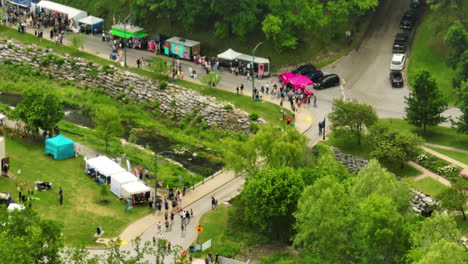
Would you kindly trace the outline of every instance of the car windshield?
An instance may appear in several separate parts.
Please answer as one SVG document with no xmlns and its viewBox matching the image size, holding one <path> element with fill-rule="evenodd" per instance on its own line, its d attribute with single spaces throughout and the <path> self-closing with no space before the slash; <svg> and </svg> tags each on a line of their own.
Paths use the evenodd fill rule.
<svg viewBox="0 0 468 264">
<path fill-rule="evenodd" d="M 400 65 L 401 63 L 401 61 L 397 60 L 393 60 L 392 63 L 394 65 Z"/>
</svg>

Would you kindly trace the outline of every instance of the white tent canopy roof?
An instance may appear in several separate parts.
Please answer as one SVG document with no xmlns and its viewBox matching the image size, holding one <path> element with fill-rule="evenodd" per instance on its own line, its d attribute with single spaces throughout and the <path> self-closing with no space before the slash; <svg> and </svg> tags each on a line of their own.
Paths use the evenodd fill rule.
<svg viewBox="0 0 468 264">
<path fill-rule="evenodd" d="M 122 185 L 126 184 L 131 182 L 138 181 L 138 178 L 136 176 L 129 172 L 121 172 L 123 173 L 118 173 L 111 176 L 111 189 L 112 193 L 113 193 L 119 197 L 121 197 L 121 192 Z"/>
<path fill-rule="evenodd" d="M 217 55 L 218 58 L 229 60 L 233 60 L 237 58 L 237 57 L 242 54 L 231 49 L 229 49 L 224 52 L 220 54 Z"/>
<path fill-rule="evenodd" d="M 127 198 L 132 195 L 137 194 L 149 192 L 151 189 L 140 181 L 136 181 L 132 182 L 122 185 L 122 197 L 123 195 L 126 199 Z"/>
<path fill-rule="evenodd" d="M 86 160 L 86 164 L 91 167 L 101 174 L 108 177 L 114 174 L 125 172 L 125 170 L 116 163 L 107 157 L 105 156 L 99 156 L 94 158 L 88 159 Z"/>
<path fill-rule="evenodd" d="M 231 49 L 229 49 L 224 52 L 220 54 L 217 55 L 218 58 L 229 60 L 234 60 L 236 59 L 245 61 L 250 62 L 252 61 L 252 56 L 250 55 L 240 53 L 233 50 Z M 255 56 L 254 59 L 254 63 L 259 64 L 269 64 L 270 62 L 268 59 Z"/>
<path fill-rule="evenodd" d="M 90 25 L 94 25 L 100 23 L 104 21 L 102 18 L 100 18 L 93 16 L 90 16 L 83 18 L 79 20 L 79 22 L 85 24 Z"/>
<path fill-rule="evenodd" d="M 78 20 L 87 16 L 87 12 L 71 7 L 57 3 L 51 1 L 43 0 L 36 5 L 39 7 L 50 10 L 57 11 L 61 13 L 67 14 L 69 19 L 73 19 Z"/>
</svg>

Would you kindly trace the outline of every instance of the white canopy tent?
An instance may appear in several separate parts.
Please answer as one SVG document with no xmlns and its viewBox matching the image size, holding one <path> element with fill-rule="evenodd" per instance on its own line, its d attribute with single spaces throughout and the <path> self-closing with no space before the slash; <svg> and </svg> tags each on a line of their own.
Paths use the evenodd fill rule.
<svg viewBox="0 0 468 264">
<path fill-rule="evenodd" d="M 79 20 L 79 24 L 81 25 L 83 24 L 91 26 L 92 29 L 96 29 L 103 26 L 104 24 L 104 20 L 101 18 L 96 17 L 92 16 L 88 16 Z"/>
<path fill-rule="evenodd" d="M 229 49 L 222 53 L 217 55 L 218 58 L 228 60 L 233 60 L 237 58 L 237 57 L 242 54 L 231 49 Z"/>
<path fill-rule="evenodd" d="M 88 159 L 86 161 L 87 166 L 94 168 L 97 172 L 107 177 L 109 177 L 113 175 L 114 174 L 125 172 L 125 170 L 116 163 L 107 157 L 105 156 L 99 156 L 94 158 Z"/>
<path fill-rule="evenodd" d="M 137 177 L 131 173 L 127 172 L 121 172 L 123 173 L 118 173 L 111 176 L 111 190 L 116 196 L 121 197 L 121 189 L 123 185 L 131 182 L 138 181 Z"/>
<path fill-rule="evenodd" d="M 260 57 L 254 56 L 254 63 L 259 64 L 268 64 L 271 62 L 268 59 Z M 252 61 L 252 55 L 242 54 L 240 54 L 236 59 L 245 61 L 250 62 Z"/>
<path fill-rule="evenodd" d="M 55 11 L 68 15 L 68 19 L 69 19 L 73 20 L 75 25 L 78 25 L 80 19 L 87 17 L 87 12 L 71 7 L 57 3 L 51 1 L 43 0 L 37 4 L 37 7 L 41 7 L 39 8 L 44 9 Z"/>
<path fill-rule="evenodd" d="M 122 185 L 121 190 L 121 196 L 124 198 L 131 198 L 132 195 L 139 194 L 141 194 L 152 191 L 151 190 L 151 189 L 140 181 L 136 181 L 132 182 Z"/>
</svg>

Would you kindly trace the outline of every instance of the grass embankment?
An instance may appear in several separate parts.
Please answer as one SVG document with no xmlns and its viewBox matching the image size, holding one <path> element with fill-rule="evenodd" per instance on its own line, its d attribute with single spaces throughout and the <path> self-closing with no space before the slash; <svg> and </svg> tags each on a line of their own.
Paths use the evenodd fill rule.
<svg viewBox="0 0 468 264">
<path fill-rule="evenodd" d="M 417 181 L 414 180 L 409 178 L 405 178 L 404 180 L 413 188 L 421 191 L 425 194 L 429 195 L 434 198 L 439 199 L 440 195 L 449 188 L 432 178 L 428 177 Z"/>
<path fill-rule="evenodd" d="M 239 99 L 239 96 L 225 91 L 221 91 L 217 89 L 210 88 L 206 86 L 180 80 L 178 83 L 188 88 L 196 90 L 205 95 L 213 96 L 219 100 L 231 102 L 241 109 L 248 112 L 254 112 L 267 121 L 274 124 L 279 124 L 280 115 L 279 112 L 279 106 L 268 102 L 262 102 L 262 106 L 246 97 L 243 99 Z M 0 25 L 0 38 L 11 38 L 16 39 L 26 44 L 34 44 L 43 48 L 52 48 L 54 52 L 61 54 L 70 54 L 74 56 L 83 58 L 90 61 L 103 65 L 113 65 L 118 68 L 124 69 L 115 62 L 76 49 L 68 46 L 63 46 L 57 45 L 53 42 L 46 39 L 38 40 L 38 38 L 30 34 L 22 34 L 13 29 L 12 28 Z M 134 68 L 125 69 L 141 75 L 149 77 L 157 80 L 166 79 L 165 77 L 142 69 Z"/>
<path fill-rule="evenodd" d="M 80 167 L 84 165 L 83 158 L 74 158 L 58 161 L 44 154 L 44 144 L 29 141 L 31 140 L 6 137 L 6 154 L 10 158 L 11 170 L 16 176 L 15 180 L 0 176 L 0 192 L 10 192 L 14 200 L 18 201 L 17 185 L 26 184 L 22 194 L 27 194 L 28 189 L 34 190 L 34 181 L 38 180 L 52 182 L 52 189 L 44 192 L 35 191 L 34 196 L 38 200 L 33 200 L 32 208 L 45 218 L 61 221 L 64 225 L 63 232 L 65 243 L 69 245 L 83 245 L 88 246 L 95 245 L 93 236 L 99 224 L 105 232 L 104 237 L 112 238 L 120 234 L 127 225 L 150 212 L 147 205 L 135 206 L 131 213 L 124 213 L 124 203 L 118 200 L 109 190 L 103 198 L 101 194 L 101 186 L 84 174 L 84 169 Z M 62 187 L 64 196 L 64 205 L 60 206 L 58 196 L 59 187 Z M 110 200 L 109 204 L 103 205 L 99 204 L 99 200 L 104 199 Z M 21 170 L 21 174 L 17 174 L 18 170 Z"/>
<path fill-rule="evenodd" d="M 464 220 L 463 217 L 463 215 L 458 215 L 454 217 L 454 218 L 457 224 L 458 228 L 462 234 L 463 236 L 468 237 L 468 220 Z M 465 214 L 467 214 L 468 213 L 466 209 L 465 210 Z"/>
<path fill-rule="evenodd" d="M 436 81 L 440 90 L 448 99 L 450 105 L 454 105 L 456 100 L 456 94 L 452 82 L 455 72 L 445 62 L 450 51 L 445 45 L 443 40 L 447 30 L 456 18 L 455 9 L 448 4 L 444 7 L 437 10 L 432 10 L 428 9 L 421 23 L 417 29 L 412 46 L 412 53 L 408 67 L 408 80 L 411 85 L 414 81 L 416 74 L 422 70 L 428 70 Z"/>
<path fill-rule="evenodd" d="M 269 239 L 267 239 L 257 232 L 245 230 L 241 227 L 236 227 L 229 223 L 229 214 L 232 208 L 221 205 L 215 209 L 203 215 L 200 220 L 200 224 L 204 230 L 200 234 L 198 240 L 201 244 L 211 239 L 213 245 L 207 251 L 199 253 L 195 253 L 193 257 L 204 257 L 207 253 L 211 252 L 215 253 L 216 252 L 225 257 L 233 257 L 240 253 L 242 249 L 255 244 L 267 243 Z"/>
<path fill-rule="evenodd" d="M 438 148 L 436 147 L 428 146 L 428 148 L 429 148 L 447 156 L 454 159 L 459 161 L 465 164 L 468 164 L 468 154 L 463 153 L 456 151 Z"/>
</svg>

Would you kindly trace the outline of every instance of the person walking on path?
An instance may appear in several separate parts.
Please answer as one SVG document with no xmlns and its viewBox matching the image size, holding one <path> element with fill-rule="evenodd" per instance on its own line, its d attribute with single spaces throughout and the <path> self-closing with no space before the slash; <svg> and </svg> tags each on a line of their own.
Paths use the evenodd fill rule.
<svg viewBox="0 0 468 264">
<path fill-rule="evenodd" d="M 240 93 L 240 89 L 238 85 L 236 88 L 236 94 L 239 95 Z"/>
<path fill-rule="evenodd" d="M 317 107 L 317 99 L 315 95 L 314 96 L 314 107 Z"/>
<path fill-rule="evenodd" d="M 158 233 L 161 233 L 161 224 L 160 220 L 157 224 L 157 227 Z"/>
<path fill-rule="evenodd" d="M 137 59 L 136 63 L 137 61 L 137 66 L 139 69 L 141 64 L 140 59 Z"/>
</svg>

